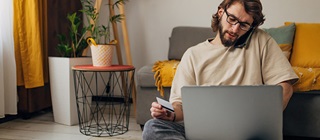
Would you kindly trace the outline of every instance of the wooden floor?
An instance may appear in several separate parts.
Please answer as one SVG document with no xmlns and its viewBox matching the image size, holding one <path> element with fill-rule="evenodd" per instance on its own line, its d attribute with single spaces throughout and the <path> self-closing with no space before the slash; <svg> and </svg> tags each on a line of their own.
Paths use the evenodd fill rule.
<svg viewBox="0 0 320 140">
<path fill-rule="evenodd" d="M 79 132 L 79 125 L 70 126 L 59 124 L 54 122 L 52 110 L 48 110 L 42 111 L 34 115 L 29 119 L 16 118 L 12 120 L 5 122 L 0 121 L 0 140 L 102 140 L 106 139 L 111 140 L 141 140 L 142 138 L 141 136 L 142 132 L 140 126 L 136 122 L 135 118 L 133 114 L 133 108 L 131 112 L 129 123 L 129 131 L 121 135 L 116 136 L 98 137 L 86 136 Z M 290 137 L 286 136 L 288 137 L 284 137 L 284 140 L 316 140 L 316 138 L 294 137 Z"/>
<path fill-rule="evenodd" d="M 19 118 L 6 122 L 0 124 L 0 140 L 95 140 L 112 139 L 119 140 L 123 139 L 128 140 L 141 140 L 141 134 L 142 132 L 139 125 L 137 124 L 135 119 L 133 113 L 130 115 L 129 124 L 129 131 L 121 135 L 110 137 L 111 136 L 98 137 L 86 136 L 80 133 L 78 124 L 74 126 L 70 126 L 59 124 L 54 122 L 52 110 L 48 111 L 42 111 L 33 116 L 29 119 L 23 119 Z"/>
</svg>

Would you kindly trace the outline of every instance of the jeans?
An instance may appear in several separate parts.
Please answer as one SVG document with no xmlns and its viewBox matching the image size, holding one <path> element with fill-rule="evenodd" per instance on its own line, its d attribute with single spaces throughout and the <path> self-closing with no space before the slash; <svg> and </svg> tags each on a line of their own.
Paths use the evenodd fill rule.
<svg viewBox="0 0 320 140">
<path fill-rule="evenodd" d="M 145 123 L 143 133 L 142 131 L 142 136 L 143 140 L 185 140 L 185 133 L 184 126 L 178 123 L 164 120 L 158 119 L 150 119 Z"/>
</svg>

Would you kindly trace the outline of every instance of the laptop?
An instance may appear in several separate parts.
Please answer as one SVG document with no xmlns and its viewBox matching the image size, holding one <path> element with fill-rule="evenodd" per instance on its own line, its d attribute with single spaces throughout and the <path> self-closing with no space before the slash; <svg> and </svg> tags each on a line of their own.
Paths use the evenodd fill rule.
<svg viewBox="0 0 320 140">
<path fill-rule="evenodd" d="M 184 86 L 181 90 L 183 106 L 185 131 L 187 139 L 196 140 L 207 140 L 211 139 L 224 140 L 282 140 L 283 136 L 282 131 L 282 112 L 283 114 L 282 105 L 282 86 L 272 86 L 262 85 L 260 86 Z"/>
</svg>

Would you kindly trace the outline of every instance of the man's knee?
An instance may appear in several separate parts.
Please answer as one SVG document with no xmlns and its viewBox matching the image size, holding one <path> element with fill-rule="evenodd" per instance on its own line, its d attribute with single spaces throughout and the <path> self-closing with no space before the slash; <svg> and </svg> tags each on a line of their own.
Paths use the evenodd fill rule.
<svg viewBox="0 0 320 140">
<path fill-rule="evenodd" d="M 158 119 L 152 119 L 148 120 L 145 124 L 143 129 L 142 136 L 143 140 L 151 140 L 155 138 L 155 133 L 156 129 L 154 129 L 154 126 L 158 123 Z"/>
<path fill-rule="evenodd" d="M 184 132 L 184 128 L 183 126 L 173 122 L 159 119 L 153 119 L 149 120 L 145 123 L 144 128 L 142 135 L 142 138 L 145 140 L 149 140 L 166 139 L 171 140 L 176 139 L 183 140 L 185 139 Z"/>
</svg>

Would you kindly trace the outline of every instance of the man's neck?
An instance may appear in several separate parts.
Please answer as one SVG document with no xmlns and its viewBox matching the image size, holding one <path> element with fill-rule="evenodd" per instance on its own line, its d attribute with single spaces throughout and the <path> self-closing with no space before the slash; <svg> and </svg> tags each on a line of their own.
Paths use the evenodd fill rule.
<svg viewBox="0 0 320 140">
<path fill-rule="evenodd" d="M 218 32 L 215 37 L 212 41 L 210 41 L 211 44 L 219 46 L 223 46 L 223 45 L 220 38 L 220 33 Z"/>
</svg>

